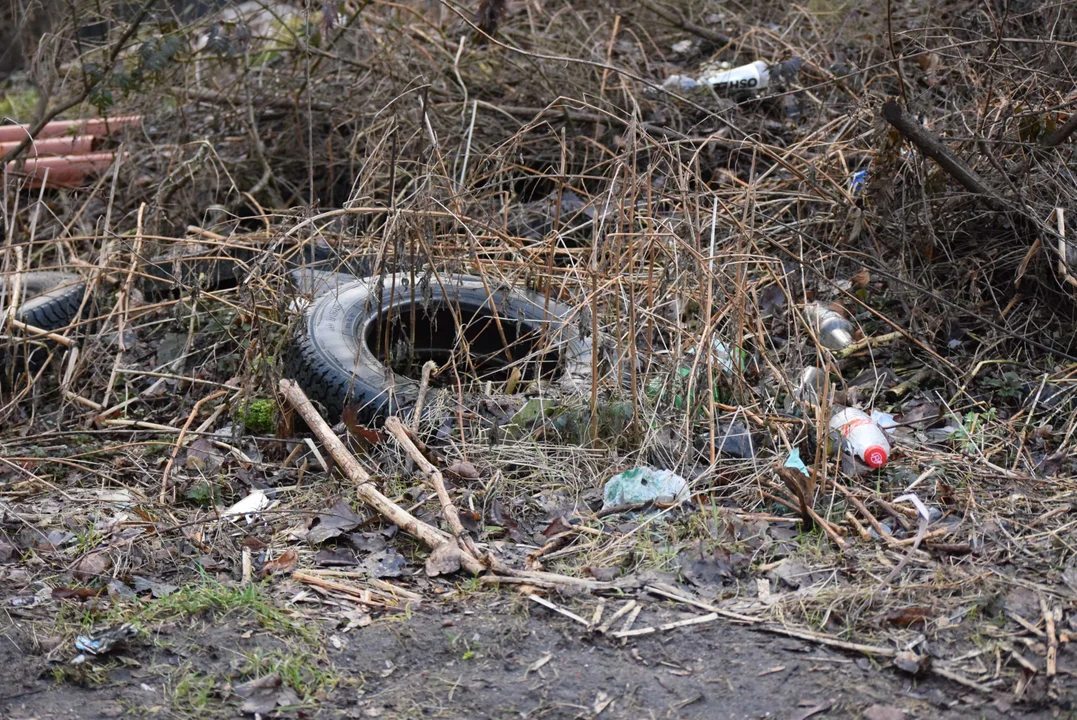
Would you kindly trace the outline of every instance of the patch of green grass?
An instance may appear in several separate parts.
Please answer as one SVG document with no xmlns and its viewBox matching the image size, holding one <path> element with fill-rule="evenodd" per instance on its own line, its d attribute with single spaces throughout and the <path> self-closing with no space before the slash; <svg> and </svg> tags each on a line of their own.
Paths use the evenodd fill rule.
<svg viewBox="0 0 1077 720">
<path fill-rule="evenodd" d="M 174 673 L 167 689 L 167 693 L 170 699 L 171 712 L 180 717 L 200 718 L 207 717 L 209 713 L 209 704 L 213 693 L 215 682 L 214 678 L 197 672 L 192 666 L 188 665 Z"/>
<path fill-rule="evenodd" d="M 211 614 L 215 621 L 232 614 L 247 613 L 253 614 L 261 626 L 270 631 L 297 638 L 311 644 L 317 643 L 317 632 L 312 628 L 297 622 L 287 613 L 274 605 L 264 592 L 261 585 L 229 586 L 203 575 L 197 583 L 188 585 L 165 597 L 148 600 L 136 600 L 115 605 L 105 618 L 90 612 L 83 612 L 76 622 L 83 631 L 104 624 L 132 623 L 141 628 L 177 618 L 190 618 Z"/>
</svg>

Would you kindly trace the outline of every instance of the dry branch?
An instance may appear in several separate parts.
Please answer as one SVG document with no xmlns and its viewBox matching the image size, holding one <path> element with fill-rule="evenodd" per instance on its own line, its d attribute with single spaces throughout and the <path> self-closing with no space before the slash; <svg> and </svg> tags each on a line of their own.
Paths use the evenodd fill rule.
<svg viewBox="0 0 1077 720">
<path fill-rule="evenodd" d="M 419 520 L 401 508 L 375 488 L 373 478 L 363 468 L 314 407 L 301 388 L 292 380 L 282 379 L 279 384 L 280 391 L 285 400 L 293 407 L 318 438 L 348 478 L 356 484 L 356 492 L 359 498 L 401 529 L 421 541 L 432 549 L 451 540 L 451 536 L 444 532 Z M 461 553 L 461 563 L 466 570 L 477 574 L 486 569 L 476 558 Z"/>
<path fill-rule="evenodd" d="M 947 148 L 939 137 L 922 126 L 912 117 L 906 114 L 896 101 L 887 101 L 882 108 L 882 117 L 925 155 L 931 158 L 964 187 L 971 192 L 982 197 L 995 209 L 1005 209 L 1005 203 L 984 181 L 976 172 Z"/>
</svg>

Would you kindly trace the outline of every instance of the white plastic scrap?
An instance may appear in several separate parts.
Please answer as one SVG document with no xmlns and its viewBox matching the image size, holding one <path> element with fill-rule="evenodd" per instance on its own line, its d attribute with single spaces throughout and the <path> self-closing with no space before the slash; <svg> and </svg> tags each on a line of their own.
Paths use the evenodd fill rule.
<svg viewBox="0 0 1077 720">
<path fill-rule="evenodd" d="M 270 507 L 271 502 L 264 490 L 256 489 L 222 513 L 222 517 L 227 517 L 235 521 L 237 516 L 242 515 L 248 524 L 251 524 L 257 515 Z"/>
</svg>

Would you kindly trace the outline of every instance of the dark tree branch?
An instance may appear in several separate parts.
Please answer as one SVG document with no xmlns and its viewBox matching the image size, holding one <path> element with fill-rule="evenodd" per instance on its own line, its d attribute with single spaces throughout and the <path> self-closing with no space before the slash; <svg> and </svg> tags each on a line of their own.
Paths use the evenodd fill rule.
<svg viewBox="0 0 1077 720">
<path fill-rule="evenodd" d="M 926 156 L 932 159 L 964 187 L 971 192 L 982 197 L 992 208 L 1002 210 L 1007 209 L 1006 204 L 983 180 L 972 168 L 946 148 L 939 137 L 922 126 L 913 118 L 905 113 L 897 102 L 887 100 L 882 109 L 882 117 L 906 139 L 914 145 Z"/>
</svg>

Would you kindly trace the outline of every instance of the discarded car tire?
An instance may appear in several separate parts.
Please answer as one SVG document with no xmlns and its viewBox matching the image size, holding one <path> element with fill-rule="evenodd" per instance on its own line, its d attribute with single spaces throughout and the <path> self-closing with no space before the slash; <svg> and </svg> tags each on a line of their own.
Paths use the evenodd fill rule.
<svg viewBox="0 0 1077 720">
<path fill-rule="evenodd" d="M 17 320 L 40 329 L 52 331 L 66 327 L 76 318 L 86 292 L 86 285 L 78 275 L 64 272 L 32 272 L 23 274 L 21 285 L 21 302 L 15 314 Z M 13 288 L 13 277 L 0 278 L 0 290 L 8 295 Z"/>
<path fill-rule="evenodd" d="M 390 416 L 406 414 L 415 403 L 419 382 L 394 370 L 409 362 L 415 377 L 426 360 L 446 361 L 456 348 L 468 348 L 461 370 L 481 379 L 505 379 L 515 366 L 525 379 L 570 379 L 577 384 L 591 372 L 591 344 L 580 337 L 568 308 L 535 292 L 500 288 L 488 292 L 481 279 L 462 275 L 419 280 L 412 289 L 408 274 L 360 279 L 318 297 L 308 308 L 288 354 L 285 374 L 297 381 L 311 399 L 323 404 L 332 422 L 338 421 L 346 407 L 354 408 L 356 421 L 373 426 Z"/>
<path fill-rule="evenodd" d="M 154 298 L 170 295 L 173 291 L 187 291 L 196 287 L 208 290 L 229 288 L 241 283 L 248 273 L 252 264 L 260 262 L 264 251 L 249 247 L 218 247 L 196 244 L 176 247 L 169 252 L 150 258 L 140 267 L 140 289 L 145 297 Z M 305 243 L 294 253 L 289 247 L 282 250 L 285 255 L 284 266 L 290 268 L 308 268 L 328 271 L 335 270 L 361 271 L 366 269 L 361 259 L 340 257 L 338 252 L 328 246 Z"/>
<path fill-rule="evenodd" d="M 86 283 L 76 274 L 60 272 L 43 271 L 23 274 L 21 282 L 20 303 L 14 317 L 21 322 L 43 330 L 54 331 L 65 328 L 77 319 L 87 288 Z M 47 356 L 46 350 L 39 345 L 26 355 L 21 352 L 11 353 L 4 351 L 0 352 L 5 362 L 14 361 L 17 371 L 22 366 L 29 366 L 30 371 L 36 371 Z M 13 277 L 0 278 L 0 291 L 8 297 L 13 287 Z"/>
</svg>

